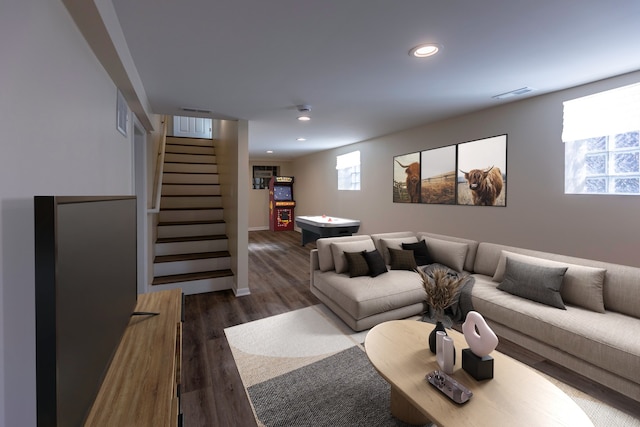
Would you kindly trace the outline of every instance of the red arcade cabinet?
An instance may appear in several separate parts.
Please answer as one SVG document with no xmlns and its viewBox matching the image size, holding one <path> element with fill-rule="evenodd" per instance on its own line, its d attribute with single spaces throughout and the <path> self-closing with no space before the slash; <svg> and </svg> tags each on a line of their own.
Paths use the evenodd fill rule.
<svg viewBox="0 0 640 427">
<path fill-rule="evenodd" d="M 270 181 L 269 186 L 269 225 L 271 231 L 290 231 L 294 230 L 294 212 L 295 202 L 293 199 L 293 185 L 294 177 L 273 176 Z"/>
</svg>

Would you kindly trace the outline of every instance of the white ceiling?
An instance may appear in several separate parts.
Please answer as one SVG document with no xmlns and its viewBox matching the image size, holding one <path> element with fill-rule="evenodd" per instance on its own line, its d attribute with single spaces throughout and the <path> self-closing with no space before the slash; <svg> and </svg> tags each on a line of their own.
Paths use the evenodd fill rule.
<svg viewBox="0 0 640 427">
<path fill-rule="evenodd" d="M 290 159 L 316 151 L 337 147 L 452 116 L 633 71 L 640 70 L 640 1 L 636 0 L 356 0 L 196 0 L 165 1 L 147 0 L 112 0 L 120 23 L 154 113 L 184 115 L 182 107 L 210 110 L 213 118 L 236 118 L 250 120 L 249 150 L 251 159 L 270 158 L 265 152 L 273 149 L 273 159 Z M 423 42 L 438 42 L 445 47 L 438 55 L 429 59 L 410 58 L 408 50 Z M 521 97 L 497 101 L 492 96 L 527 86 L 538 90 Z M 310 104 L 312 120 L 306 123 L 296 121 L 298 104 Z M 295 140 L 299 137 L 308 138 L 304 143 Z"/>
</svg>

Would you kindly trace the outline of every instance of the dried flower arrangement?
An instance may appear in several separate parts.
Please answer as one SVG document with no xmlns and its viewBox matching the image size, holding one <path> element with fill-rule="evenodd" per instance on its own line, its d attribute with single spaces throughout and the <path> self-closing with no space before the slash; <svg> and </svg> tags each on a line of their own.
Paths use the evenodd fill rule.
<svg viewBox="0 0 640 427">
<path fill-rule="evenodd" d="M 427 273 L 419 269 L 416 270 L 419 274 L 421 278 L 423 287 L 427 295 L 426 300 L 427 304 L 434 310 L 442 314 L 444 310 L 453 304 L 456 300 L 459 291 L 462 286 L 465 277 L 461 277 L 457 275 L 450 274 L 447 268 L 437 267 Z"/>
</svg>

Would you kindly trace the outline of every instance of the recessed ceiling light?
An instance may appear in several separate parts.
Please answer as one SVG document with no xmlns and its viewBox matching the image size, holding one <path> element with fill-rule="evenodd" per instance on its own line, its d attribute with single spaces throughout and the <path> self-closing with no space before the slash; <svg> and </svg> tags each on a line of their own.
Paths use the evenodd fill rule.
<svg viewBox="0 0 640 427">
<path fill-rule="evenodd" d="M 302 105 L 298 105 L 296 106 L 297 110 L 302 114 L 298 118 L 298 120 L 303 121 L 308 121 L 310 120 L 310 116 L 309 114 L 312 106 L 303 104 Z"/>
<path fill-rule="evenodd" d="M 298 141 L 302 141 L 300 142 L 305 141 L 306 141 L 306 138 L 301 138 L 303 137 L 295 139 Z"/>
<path fill-rule="evenodd" d="M 420 58 L 432 56 L 439 52 L 443 46 L 435 43 L 425 43 L 427 44 L 422 44 L 412 48 L 409 52 L 410 55 Z"/>
</svg>

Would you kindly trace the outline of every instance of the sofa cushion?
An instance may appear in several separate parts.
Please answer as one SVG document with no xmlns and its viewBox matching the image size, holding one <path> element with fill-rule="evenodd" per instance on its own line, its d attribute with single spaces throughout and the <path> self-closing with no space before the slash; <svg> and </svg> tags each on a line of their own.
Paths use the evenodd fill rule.
<svg viewBox="0 0 640 427">
<path fill-rule="evenodd" d="M 497 283 L 492 281 L 490 276 L 474 274 L 475 282 L 472 291 L 473 308 L 484 316 L 488 321 L 495 322 L 576 357 L 635 382 L 640 384 L 640 370 L 637 365 L 640 358 L 640 342 L 637 338 L 637 332 L 640 328 L 640 319 L 611 311 L 601 314 L 581 307 L 568 305 L 564 311 L 496 290 Z"/>
<path fill-rule="evenodd" d="M 417 265 L 419 266 L 426 265 L 434 263 L 433 259 L 430 255 L 427 248 L 425 240 L 421 240 L 416 243 L 402 243 L 402 249 L 407 250 L 412 250 L 414 253 L 414 257 Z"/>
<path fill-rule="evenodd" d="M 494 275 L 493 280 L 497 282 L 501 282 L 505 269 L 505 261 L 507 257 L 519 261 L 549 267 L 567 267 L 563 282 L 561 289 L 561 294 L 562 298 L 565 303 L 574 304 L 601 313 L 605 313 L 603 294 L 603 287 L 606 270 L 602 268 L 591 267 L 561 262 L 525 255 L 503 250 Z"/>
<path fill-rule="evenodd" d="M 463 243 L 468 245 L 468 250 L 465 259 L 464 266 L 464 270 L 470 272 L 474 271 L 474 267 L 477 251 L 479 246 L 479 242 L 474 240 L 439 234 L 428 232 L 417 232 L 416 235 L 419 240 L 423 240 L 428 238 L 432 238 L 447 241 L 459 243 Z"/>
<path fill-rule="evenodd" d="M 390 266 L 391 270 L 407 270 L 412 271 L 416 270 L 417 266 L 414 256 L 414 252 L 411 250 L 405 250 L 401 249 L 389 248 L 390 258 Z"/>
<path fill-rule="evenodd" d="M 346 242 L 355 241 L 372 240 L 368 235 L 355 235 L 353 236 L 343 236 L 337 237 L 321 238 L 316 241 L 318 260 L 318 266 L 321 271 L 325 271 L 334 270 L 335 267 L 333 259 L 333 255 L 331 247 L 331 242 Z"/>
<path fill-rule="evenodd" d="M 402 232 L 391 232 L 383 233 L 371 234 L 371 237 L 378 250 L 387 264 L 388 264 L 389 260 L 389 256 L 388 251 L 385 244 L 384 245 L 383 239 L 408 238 L 416 237 L 416 233 L 411 231 L 406 231 Z M 414 241 L 420 240 L 416 238 L 415 240 L 408 239 L 407 242 L 410 241 L 416 242 Z"/>
<path fill-rule="evenodd" d="M 449 241 L 426 237 L 425 239 L 428 250 L 434 261 L 444 265 L 458 272 L 463 272 L 466 255 L 469 247 L 467 243 L 462 243 Z"/>
<path fill-rule="evenodd" d="M 567 267 L 548 267 L 517 261 L 507 256 L 503 281 L 496 288 L 514 295 L 554 307 L 564 309 L 565 307 L 560 294 L 560 290 L 565 272 L 567 271 Z"/>
<path fill-rule="evenodd" d="M 382 257 L 376 248 L 375 250 L 371 251 L 364 251 L 363 254 L 369 269 L 369 274 L 371 277 L 375 277 L 381 274 L 388 272 L 387 268 Z"/>
<path fill-rule="evenodd" d="M 380 239 L 382 249 L 381 253 L 384 259 L 387 264 L 391 264 L 391 260 L 390 256 L 389 249 L 402 249 L 402 243 L 417 243 L 418 239 L 414 236 L 406 236 L 408 237 L 388 238 L 384 238 Z"/>
<path fill-rule="evenodd" d="M 369 275 L 369 269 L 368 264 L 364 256 L 363 252 L 345 252 L 344 253 L 347 263 L 350 277 L 355 277 Z"/>
<path fill-rule="evenodd" d="M 356 320 L 423 302 L 426 296 L 418 274 L 414 272 L 403 270 L 394 270 L 376 277 L 365 276 L 350 278 L 345 275 L 337 274 L 333 271 L 323 272 L 314 271 L 314 286 Z"/>
<path fill-rule="evenodd" d="M 351 241 L 333 241 L 331 244 L 331 249 L 333 257 L 333 261 L 336 273 L 344 273 L 348 271 L 348 266 L 344 252 L 354 252 L 371 251 L 375 249 L 373 242 L 370 238 L 365 240 Z"/>
</svg>

